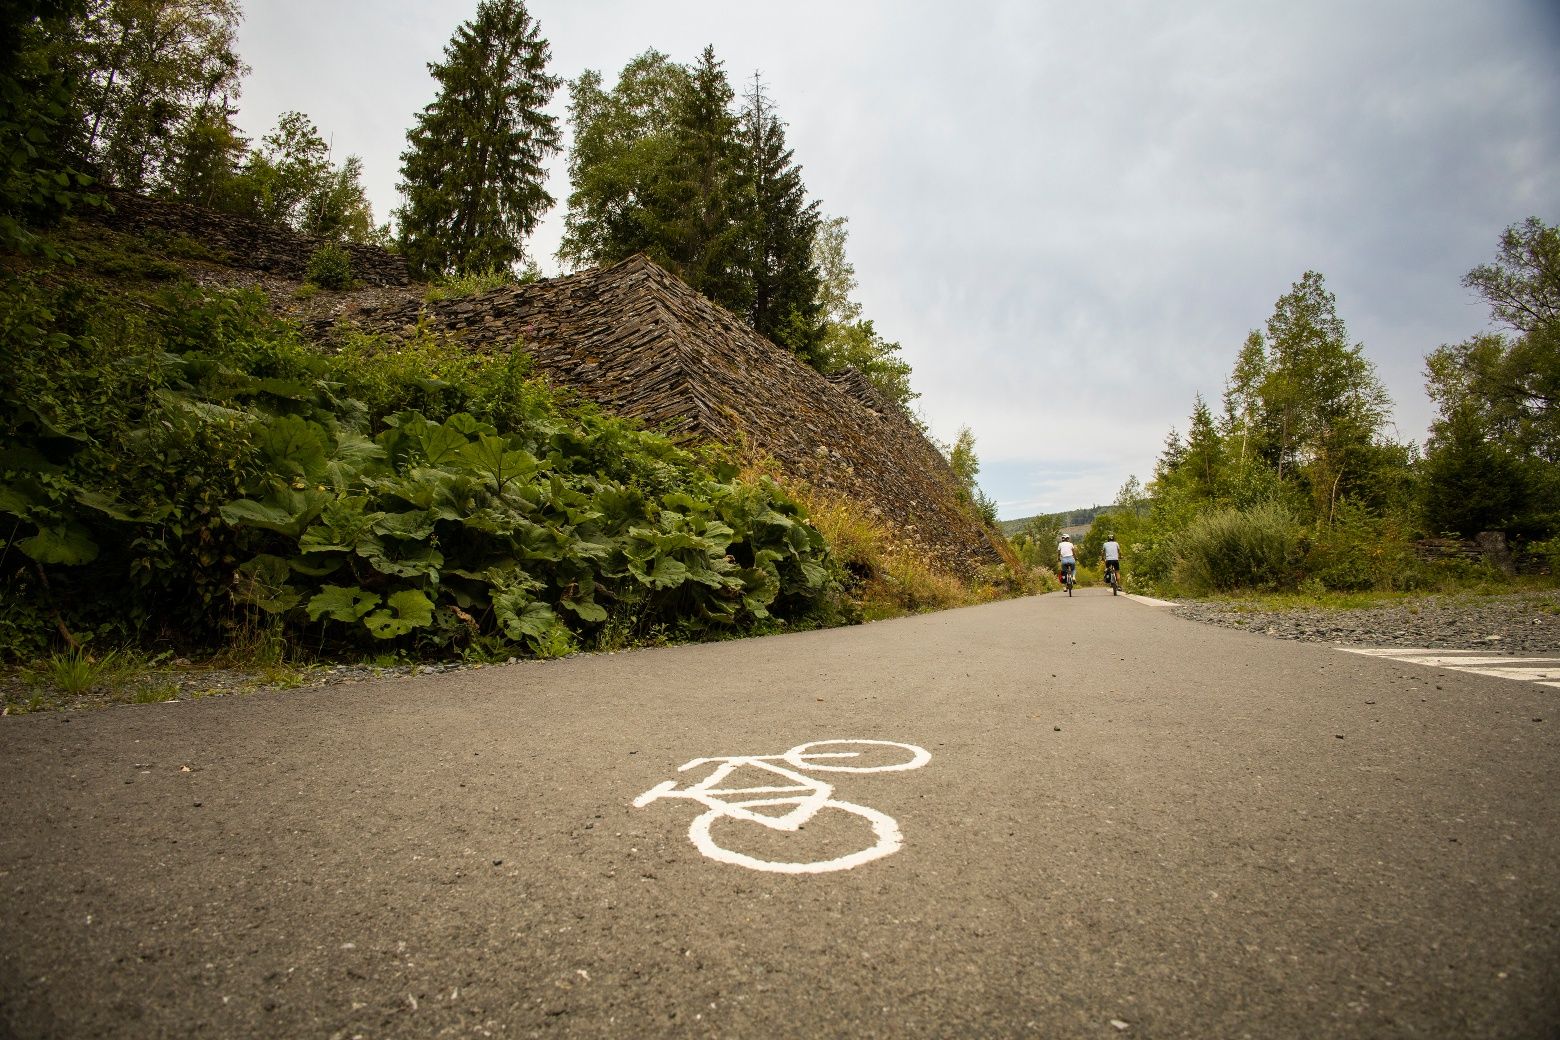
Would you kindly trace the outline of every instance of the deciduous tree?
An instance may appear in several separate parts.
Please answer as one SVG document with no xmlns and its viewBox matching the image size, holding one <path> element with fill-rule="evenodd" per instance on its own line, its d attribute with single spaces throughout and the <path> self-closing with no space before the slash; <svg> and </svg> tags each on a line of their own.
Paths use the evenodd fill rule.
<svg viewBox="0 0 1560 1040">
<path fill-rule="evenodd" d="M 641 251 L 666 267 L 671 263 L 663 244 L 653 236 L 650 215 L 657 207 L 656 190 L 673 148 L 671 132 L 677 97 L 687 88 L 688 72 L 664 54 L 650 49 L 627 63 L 613 89 L 603 89 L 601 73 L 589 69 L 570 84 L 570 118 L 574 136 L 568 162 L 571 190 L 558 258 L 567 265 L 583 267 L 611 264 Z"/>
<path fill-rule="evenodd" d="M 87 148 L 111 182 L 131 190 L 148 190 L 169 175 L 176 159 L 173 149 L 180 129 L 219 98 L 237 96 L 241 78 L 248 70 L 236 55 L 235 44 L 241 13 L 237 0 L 91 0 L 77 26 L 77 56 L 83 70 L 80 100 L 87 122 Z"/>
<path fill-rule="evenodd" d="M 1493 318 L 1507 328 L 1479 334 L 1460 344 L 1442 346 L 1426 357 L 1427 389 L 1440 410 L 1427 451 L 1427 511 L 1444 526 L 1449 515 L 1464 515 L 1456 503 L 1507 502 L 1497 486 L 1514 471 L 1522 491 L 1520 503 L 1485 509 L 1486 523 L 1505 509 L 1507 523 L 1539 536 L 1560 528 L 1560 332 L 1560 230 L 1533 217 L 1503 232 L 1496 262 L 1474 268 L 1463 281 L 1486 299 Z M 1494 488 L 1476 487 L 1479 466 L 1488 464 Z"/>
</svg>

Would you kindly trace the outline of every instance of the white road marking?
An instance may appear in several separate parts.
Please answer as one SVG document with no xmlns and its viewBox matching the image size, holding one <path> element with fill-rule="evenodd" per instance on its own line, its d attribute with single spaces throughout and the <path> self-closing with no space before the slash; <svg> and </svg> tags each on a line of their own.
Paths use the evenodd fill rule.
<svg viewBox="0 0 1560 1040">
<path fill-rule="evenodd" d="M 1127 598 L 1146 605 L 1164 607 L 1172 607 L 1177 605 L 1175 602 L 1163 600 L 1136 594 L 1127 593 Z"/>
<path fill-rule="evenodd" d="M 1560 688 L 1560 655 L 1545 655 L 1526 657 L 1492 654 L 1486 650 L 1451 650 L 1337 647 L 1346 652 L 1435 668 L 1458 671 L 1505 679 L 1534 682 L 1546 686 Z"/>
<path fill-rule="evenodd" d="M 896 820 L 878 810 L 833 798 L 833 785 L 800 771 L 861 773 L 901 771 L 922 768 L 930 759 L 930 752 L 915 745 L 879 740 L 825 740 L 805 743 L 778 755 L 712 757 L 695 759 L 679 767 L 679 772 L 708 764 L 716 767 L 704 780 L 679 790 L 675 781 L 664 781 L 632 800 L 637 809 L 663 798 L 687 798 L 706 806 L 706 811 L 691 821 L 689 839 L 701 853 L 717 861 L 761 871 L 800 874 L 821 873 L 852 868 L 897 852 L 904 842 Z M 797 832 L 824 809 L 836 809 L 861 817 L 871 824 L 875 842 L 866 848 L 826 860 L 797 862 L 763 860 L 719 845 L 710 834 L 711 825 L 721 817 L 750 822 L 780 832 Z M 793 783 L 782 786 L 724 788 L 720 786 L 734 771 L 751 768 L 763 769 Z M 822 764 L 816 759 L 845 760 L 865 757 L 868 765 Z M 733 795 L 775 795 L 779 796 L 728 800 Z M 789 805 L 790 809 L 777 815 L 762 810 Z M 829 751 L 810 750 L 823 747 L 837 748 Z"/>
</svg>

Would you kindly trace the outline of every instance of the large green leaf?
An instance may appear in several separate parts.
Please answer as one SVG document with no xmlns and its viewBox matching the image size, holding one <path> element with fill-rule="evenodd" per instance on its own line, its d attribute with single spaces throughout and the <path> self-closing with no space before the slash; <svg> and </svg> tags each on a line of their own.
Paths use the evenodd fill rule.
<svg viewBox="0 0 1560 1040">
<path fill-rule="evenodd" d="M 74 496 L 77 502 L 121 522 L 137 522 L 141 519 L 132 513 L 127 505 L 108 495 L 99 492 L 85 490 L 76 492 Z"/>
<path fill-rule="evenodd" d="M 257 443 L 261 456 L 275 473 L 290 478 L 301 478 L 312 483 L 327 476 L 326 465 L 330 450 L 328 435 L 320 425 L 294 415 L 286 415 L 269 420 L 258 432 Z"/>
<path fill-rule="evenodd" d="M 430 425 L 419 437 L 419 442 L 424 458 L 429 465 L 442 467 L 460 461 L 468 442 L 467 436 L 450 424 L 434 426 Z"/>
<path fill-rule="evenodd" d="M 299 549 L 305 553 L 340 551 L 367 555 L 379 551 L 379 540 L 374 533 L 375 527 L 384 514 L 369 510 L 370 499 L 366 496 L 343 496 L 331 499 L 322 509 L 316 522 L 305 531 L 299 541 Z"/>
<path fill-rule="evenodd" d="M 0 484 L 0 511 L 16 516 L 25 516 L 31 509 L 47 504 L 48 498 L 42 487 L 35 481 L 29 480 L 24 483 L 19 482 Z"/>
<path fill-rule="evenodd" d="M 358 554 L 365 559 L 381 574 L 404 577 L 425 577 L 436 582 L 445 557 L 439 550 L 428 544 L 364 539 L 358 550 Z"/>
<path fill-rule="evenodd" d="M 374 532 L 381 535 L 410 540 L 425 540 L 434 533 L 434 518 L 428 511 L 410 511 L 397 513 L 379 513 L 373 524 Z"/>
<path fill-rule="evenodd" d="M 16 544 L 27 556 L 40 563 L 75 566 L 91 562 L 99 553 L 99 548 L 85 528 L 73 522 L 67 521 L 54 526 L 44 527 L 35 535 L 19 540 Z"/>
<path fill-rule="evenodd" d="M 403 590 L 389 595 L 385 609 L 376 610 L 364 617 L 363 622 L 375 638 L 386 639 L 398 637 L 420 627 L 425 627 L 431 624 L 433 616 L 433 603 L 423 592 L 416 590 Z"/>
<path fill-rule="evenodd" d="M 539 462 L 529 453 L 522 450 L 512 450 L 505 439 L 494 436 L 483 436 L 462 447 L 461 457 L 466 466 L 481 475 L 495 493 L 502 495 L 512 482 L 525 481 L 539 469 Z"/>
<path fill-rule="evenodd" d="M 283 613 L 298 605 L 302 599 L 302 594 L 288 585 L 292 571 L 289 561 L 278 556 L 263 553 L 238 567 L 233 590 L 235 601 L 252 604 L 270 613 Z"/>
<path fill-rule="evenodd" d="M 544 636 L 560 622 L 549 604 L 529 599 L 521 590 L 511 590 L 494 596 L 495 615 L 506 634 L 512 640 L 519 641 L 526 637 L 538 639 Z"/>
<path fill-rule="evenodd" d="M 344 622 L 356 622 L 378 605 L 381 597 L 377 594 L 355 587 L 325 585 L 321 592 L 312 597 L 306 606 L 306 610 L 311 620 L 319 620 L 323 615 Z"/>
<path fill-rule="evenodd" d="M 234 526 L 252 526 L 275 531 L 296 539 L 318 514 L 332 496 L 313 488 L 298 490 L 289 488 L 274 491 L 265 502 L 248 499 L 241 499 L 223 505 L 220 510 L 223 520 Z"/>
</svg>

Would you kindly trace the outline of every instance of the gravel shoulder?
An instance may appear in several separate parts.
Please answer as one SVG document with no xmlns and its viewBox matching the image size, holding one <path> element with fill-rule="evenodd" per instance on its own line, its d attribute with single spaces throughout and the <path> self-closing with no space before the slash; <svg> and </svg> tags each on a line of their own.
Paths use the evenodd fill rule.
<svg viewBox="0 0 1560 1040">
<path fill-rule="evenodd" d="M 1444 649 L 1485 649 L 1512 655 L 1560 653 L 1560 590 L 1487 596 L 1429 596 L 1376 607 L 1353 609 L 1328 609 L 1264 610 L 1235 600 L 1183 600 L 1173 609 L 1177 616 L 1211 625 L 1262 634 L 1279 639 L 1357 646 Z"/>
</svg>

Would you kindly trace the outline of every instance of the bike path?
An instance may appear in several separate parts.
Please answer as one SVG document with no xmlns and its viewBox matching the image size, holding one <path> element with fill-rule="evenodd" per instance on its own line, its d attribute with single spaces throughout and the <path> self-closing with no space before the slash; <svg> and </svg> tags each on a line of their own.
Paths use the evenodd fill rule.
<svg viewBox="0 0 1560 1040">
<path fill-rule="evenodd" d="M 1559 1027 L 1558 754 L 1549 689 L 1486 676 L 1433 671 L 1205 626 L 1093 589 L 824 632 L 580 658 L 365 685 L 0 720 L 0 1035 L 33 1037 L 844 1036 L 1240 1037 L 1553 1036 Z M 810 740 L 896 740 L 931 753 L 922 769 L 835 777 L 834 796 L 891 817 L 903 838 L 899 851 L 849 870 L 803 875 L 761 872 L 706 858 L 688 838 L 701 806 L 683 798 L 632 803 L 697 757 L 778 754 Z M 711 836 L 760 860 L 816 861 L 860 845 L 869 827 L 848 813 L 824 813 L 792 835 L 719 819 Z"/>
</svg>

